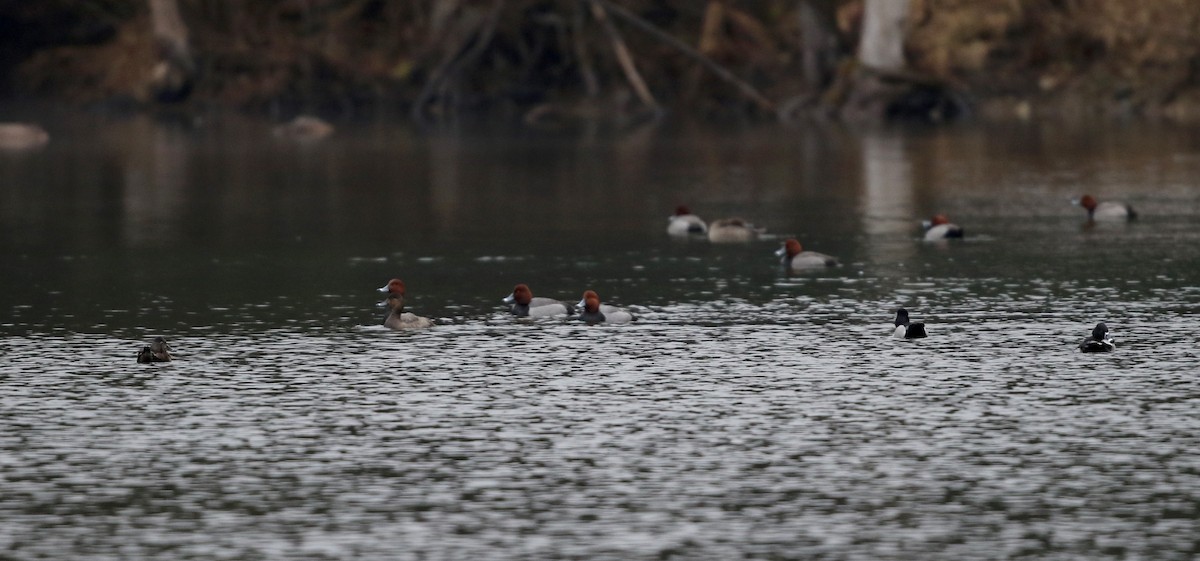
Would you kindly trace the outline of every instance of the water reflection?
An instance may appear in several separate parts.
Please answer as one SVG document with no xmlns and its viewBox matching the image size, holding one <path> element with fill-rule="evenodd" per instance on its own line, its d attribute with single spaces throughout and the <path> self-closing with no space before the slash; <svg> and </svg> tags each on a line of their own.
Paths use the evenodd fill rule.
<svg viewBox="0 0 1200 561">
<path fill-rule="evenodd" d="M 174 229 L 182 225 L 187 197 L 188 178 L 192 173 L 192 159 L 194 151 L 185 132 L 173 127 L 163 127 L 145 119 L 138 119 L 129 123 L 128 149 L 118 156 L 115 164 L 120 171 L 119 185 L 124 216 L 122 234 L 124 244 L 141 247 L 149 247 L 179 243 L 181 233 Z"/>
<path fill-rule="evenodd" d="M 865 248 L 869 261 L 883 267 L 883 271 L 890 274 L 903 274 L 903 268 L 913 257 L 916 247 L 913 242 L 917 217 L 911 163 L 906 150 L 904 136 L 896 132 L 880 131 L 861 138 L 863 174 L 862 229 L 865 235 Z"/>
</svg>

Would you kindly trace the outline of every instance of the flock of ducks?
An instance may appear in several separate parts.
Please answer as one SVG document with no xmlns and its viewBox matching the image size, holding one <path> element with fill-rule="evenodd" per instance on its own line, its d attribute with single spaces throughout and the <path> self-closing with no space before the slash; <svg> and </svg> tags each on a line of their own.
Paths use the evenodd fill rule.
<svg viewBox="0 0 1200 561">
<path fill-rule="evenodd" d="M 574 304 L 544 297 L 534 297 L 529 285 L 521 283 L 515 286 L 511 294 L 501 300 L 509 306 L 510 313 L 515 317 L 531 319 L 561 317 L 572 318 L 590 325 L 605 324 L 622 324 L 631 322 L 634 318 L 630 312 L 622 308 L 601 303 L 599 295 L 593 290 L 586 290 L 579 302 Z M 403 280 L 394 278 L 377 290 L 387 294 L 385 301 L 379 304 L 389 310 L 382 325 L 389 328 L 398 330 L 428 328 L 436 323 L 432 320 L 403 310 L 406 290 Z"/>
<path fill-rule="evenodd" d="M 760 238 L 766 231 L 741 218 L 724 218 L 708 224 L 685 205 L 679 205 L 669 220 L 667 231 L 669 235 L 682 238 L 703 237 L 714 243 L 731 243 L 752 241 Z M 807 270 L 838 266 L 839 262 L 836 257 L 813 251 L 806 251 L 798 240 L 789 237 L 776 253 L 781 259 L 782 266 L 790 270 Z M 1095 221 L 1126 221 L 1135 219 L 1138 215 L 1130 205 L 1117 201 L 1098 201 L 1092 195 L 1086 194 L 1071 202 L 1087 211 L 1089 224 Z M 951 222 L 945 214 L 938 214 L 921 223 L 924 229 L 923 240 L 930 242 L 964 238 L 963 228 Z M 900 308 L 895 315 L 893 337 L 900 339 L 914 339 L 928 337 L 924 323 L 911 321 L 907 310 Z M 1115 342 L 1104 323 L 1099 323 L 1094 329 L 1091 336 L 1084 339 L 1078 348 L 1084 352 L 1108 352 L 1115 349 Z"/>
<path fill-rule="evenodd" d="M 595 290 L 586 290 L 577 304 L 544 297 L 534 297 L 529 286 L 522 283 L 515 286 L 511 294 L 502 299 L 513 316 L 521 318 L 570 318 L 590 325 L 605 324 L 624 324 L 635 320 L 631 312 L 619 307 L 603 304 Z M 767 231 L 741 218 L 727 218 L 708 223 L 692 213 L 687 206 L 680 205 L 669 219 L 667 234 L 677 237 L 703 237 L 714 243 L 743 243 L 760 239 Z M 405 311 L 406 286 L 401 279 L 394 278 L 377 290 L 387 295 L 379 305 L 389 310 L 382 325 L 393 330 L 423 329 L 435 326 L 434 320 Z M 818 252 L 805 250 L 798 240 L 789 237 L 776 253 L 781 259 L 781 265 L 790 270 L 807 270 L 839 266 L 838 258 Z M 1133 220 L 1137 215 L 1130 205 L 1115 201 L 1099 202 L 1090 194 L 1072 202 L 1088 211 L 1088 222 L 1096 220 Z M 933 241 L 964 238 L 964 230 L 941 213 L 923 223 L 925 241 Z M 893 337 L 907 340 L 928 337 L 924 322 L 912 322 L 908 310 L 901 308 L 895 313 Z M 1105 323 L 1099 323 L 1079 345 L 1081 352 L 1109 352 L 1115 350 L 1115 342 Z M 170 347 L 161 335 L 137 353 L 137 363 L 171 362 Z"/>
<path fill-rule="evenodd" d="M 742 218 L 727 218 L 716 220 L 710 225 L 696 215 L 685 205 L 680 205 L 669 219 L 667 234 L 680 238 L 702 237 L 713 243 L 741 243 L 757 240 L 765 234 L 765 229 L 758 227 Z M 794 238 L 789 238 L 783 242 L 782 247 L 776 252 L 785 268 L 796 270 L 817 269 L 827 267 L 835 267 L 840 264 L 837 258 L 823 253 L 805 250 L 799 241 Z M 923 223 L 925 231 L 923 239 L 927 241 L 933 241 L 962 238 L 965 231 L 959 226 L 950 222 L 944 214 L 939 214 Z"/>
</svg>

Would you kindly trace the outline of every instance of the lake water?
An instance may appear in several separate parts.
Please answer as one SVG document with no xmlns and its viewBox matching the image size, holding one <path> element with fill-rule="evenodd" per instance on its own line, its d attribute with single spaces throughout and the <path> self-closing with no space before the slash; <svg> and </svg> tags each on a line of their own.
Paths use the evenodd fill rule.
<svg viewBox="0 0 1200 561">
<path fill-rule="evenodd" d="M 953 560 L 972 559 L 1193 559 L 1200 555 L 1200 402 L 1196 311 L 1200 304 L 1200 135 L 1192 129 L 1142 125 L 1095 127 L 1040 125 L 854 130 L 818 126 L 719 128 L 682 125 L 569 134 L 481 131 L 418 133 L 387 124 L 343 125 L 332 138 L 304 143 L 275 138 L 267 123 L 226 116 L 185 124 L 60 113 L 44 117 L 53 140 L 40 151 L 0 154 L 0 559 L 250 559 L 713 559 Z M 515 322 L 499 302 L 520 281 L 539 295 L 575 301 L 588 287 L 638 315 L 631 325 L 591 327 L 564 321 Z M 668 239 L 665 217 L 682 202 L 704 217 L 743 216 L 769 229 L 768 239 L 739 246 Z M 394 276 L 406 280 L 410 310 L 440 322 L 434 329 L 399 333 L 383 328 L 377 288 Z M 840 268 L 800 274 L 782 272 L 773 251 L 791 236 L 843 260 Z M 1137 222 L 1089 224 L 1071 199 L 1086 193 L 1129 201 L 1141 214 Z M 967 230 L 965 241 L 923 243 L 918 221 L 942 211 Z M 930 338 L 912 343 L 888 339 L 898 305 L 929 324 Z M 1119 347 L 1112 354 L 1081 354 L 1075 346 L 1101 320 L 1113 328 Z M 175 362 L 136 365 L 136 350 L 159 334 L 171 341 Z"/>
</svg>

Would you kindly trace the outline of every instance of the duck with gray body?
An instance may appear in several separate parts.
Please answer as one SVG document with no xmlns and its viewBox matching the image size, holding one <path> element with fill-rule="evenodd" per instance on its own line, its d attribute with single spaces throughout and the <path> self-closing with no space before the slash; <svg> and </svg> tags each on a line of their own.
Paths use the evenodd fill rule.
<svg viewBox="0 0 1200 561">
<path fill-rule="evenodd" d="M 787 269 L 795 271 L 835 267 L 839 265 L 838 259 L 829 255 L 813 251 L 804 250 L 802 246 L 796 239 L 792 238 L 785 241 L 782 247 L 775 254 L 781 258 L 781 264 Z"/>
<path fill-rule="evenodd" d="M 561 315 L 569 315 L 574 313 L 574 308 L 566 303 L 551 298 L 533 297 L 531 290 L 526 284 L 517 284 L 510 295 L 501 300 L 510 305 L 510 311 L 514 316 L 534 318 L 551 317 Z"/>
<path fill-rule="evenodd" d="M 579 312 L 578 319 L 590 325 L 603 324 L 621 324 L 628 323 L 634 320 L 634 316 L 627 310 L 614 306 L 602 304 L 597 293 L 592 290 L 587 290 L 578 304 Z"/>
</svg>

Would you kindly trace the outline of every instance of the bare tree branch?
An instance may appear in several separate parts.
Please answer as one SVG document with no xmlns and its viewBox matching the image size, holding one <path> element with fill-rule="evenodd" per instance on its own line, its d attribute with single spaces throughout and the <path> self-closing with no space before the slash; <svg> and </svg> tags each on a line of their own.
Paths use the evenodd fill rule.
<svg viewBox="0 0 1200 561">
<path fill-rule="evenodd" d="M 634 63 L 632 57 L 619 32 L 609 19 L 602 4 L 597 0 L 591 0 L 590 5 L 593 16 L 603 27 L 611 42 L 619 63 L 629 83 L 643 103 L 654 110 L 658 110 L 659 106 L 643 80 Z"/>
<path fill-rule="evenodd" d="M 744 96 L 766 111 L 775 112 L 774 104 L 760 93 L 753 86 L 737 77 L 726 69 L 680 40 L 662 31 L 652 24 L 626 9 L 607 0 L 589 0 L 594 4 L 602 5 L 612 14 L 621 18 L 681 52 L 702 65 L 722 80 L 734 85 L 739 91 Z"/>
</svg>

